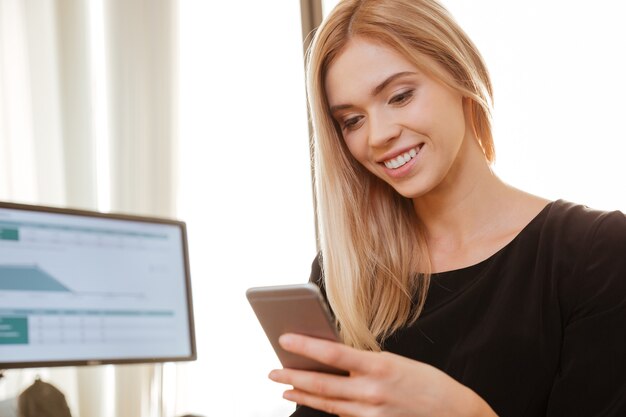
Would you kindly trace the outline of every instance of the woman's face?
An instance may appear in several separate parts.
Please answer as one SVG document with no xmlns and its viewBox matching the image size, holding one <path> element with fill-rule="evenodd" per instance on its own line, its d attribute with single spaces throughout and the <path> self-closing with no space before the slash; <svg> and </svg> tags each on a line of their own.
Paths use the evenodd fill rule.
<svg viewBox="0 0 626 417">
<path fill-rule="evenodd" d="M 462 153 L 461 148 L 467 131 L 461 94 L 428 76 L 392 48 L 365 39 L 356 37 L 352 39 L 329 67 L 325 81 L 325 86 L 333 118 L 339 125 L 346 144 L 352 154 L 364 167 L 389 184 L 403 196 L 411 198 L 420 197 L 446 183 L 446 179 Z"/>
</svg>

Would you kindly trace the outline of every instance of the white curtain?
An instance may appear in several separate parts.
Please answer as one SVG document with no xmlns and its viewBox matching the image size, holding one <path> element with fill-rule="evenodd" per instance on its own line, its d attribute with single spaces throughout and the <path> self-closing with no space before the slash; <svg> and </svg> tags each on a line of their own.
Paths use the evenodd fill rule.
<svg viewBox="0 0 626 417">
<path fill-rule="evenodd" d="M 60 89 L 56 50 L 56 23 L 53 5 L 49 2 L 3 0 L 0 5 L 0 198 L 31 202 L 39 201 L 51 204 L 62 204 L 66 197 L 60 102 Z"/>
<path fill-rule="evenodd" d="M 0 0 L 0 200 L 162 216 L 174 216 L 176 141 L 176 17 L 177 5 L 175 1 L 128 0 L 80 1 Z M 8 370 L 0 383 L 0 399 L 15 397 L 38 376 L 52 383 L 64 392 L 74 417 L 150 416 L 161 415 L 162 369 L 160 365 L 126 365 L 77 368 L 72 367 L 19 370 Z M 169 367 L 168 375 L 176 376 L 176 367 Z"/>
</svg>

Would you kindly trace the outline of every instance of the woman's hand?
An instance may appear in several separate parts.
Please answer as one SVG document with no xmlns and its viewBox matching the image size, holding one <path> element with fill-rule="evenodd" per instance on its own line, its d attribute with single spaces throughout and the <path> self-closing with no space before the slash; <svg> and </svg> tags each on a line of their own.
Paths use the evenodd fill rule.
<svg viewBox="0 0 626 417">
<path fill-rule="evenodd" d="M 349 372 L 350 376 L 340 376 L 322 373 L 289 369 L 274 370 L 269 374 L 270 379 L 282 383 L 292 385 L 294 389 L 284 392 L 284 398 L 294 402 L 332 414 L 337 414 L 343 417 L 364 417 L 471 416 L 495 416 L 494 411 L 475 393 L 441 371 L 429 365 L 387 352 L 373 352 L 361 351 L 339 343 L 293 334 L 282 335 L 279 341 L 284 349 Z"/>
</svg>

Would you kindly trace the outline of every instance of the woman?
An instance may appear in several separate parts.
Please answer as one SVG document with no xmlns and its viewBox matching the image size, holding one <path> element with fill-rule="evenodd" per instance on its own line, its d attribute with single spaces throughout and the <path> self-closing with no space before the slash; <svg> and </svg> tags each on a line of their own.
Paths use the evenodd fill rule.
<svg viewBox="0 0 626 417">
<path fill-rule="evenodd" d="M 621 212 L 603 213 L 560 200 L 551 202 L 511 187 L 497 178 L 489 167 L 494 157 L 490 120 L 491 84 L 479 52 L 442 6 L 431 0 L 348 0 L 340 3 L 318 30 L 308 58 L 309 101 L 315 132 L 315 161 L 321 255 L 313 265 L 312 279 L 325 291 L 346 345 L 286 334 L 280 340 L 284 348 L 351 372 L 347 377 L 286 369 L 272 371 L 270 379 L 293 386 L 284 397 L 301 405 L 294 416 L 323 416 L 327 413 L 345 416 L 596 416 L 626 416 L 626 218 Z"/>
</svg>

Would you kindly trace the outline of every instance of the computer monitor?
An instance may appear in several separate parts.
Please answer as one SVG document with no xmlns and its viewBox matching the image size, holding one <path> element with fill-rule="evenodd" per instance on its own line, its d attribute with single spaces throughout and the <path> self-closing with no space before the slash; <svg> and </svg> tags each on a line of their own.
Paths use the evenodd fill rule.
<svg viewBox="0 0 626 417">
<path fill-rule="evenodd" d="M 158 362 L 195 360 L 196 352 L 185 222 L 173 220 L 6 203 L 0 203 L 0 369 L 75 365 Z"/>
</svg>

